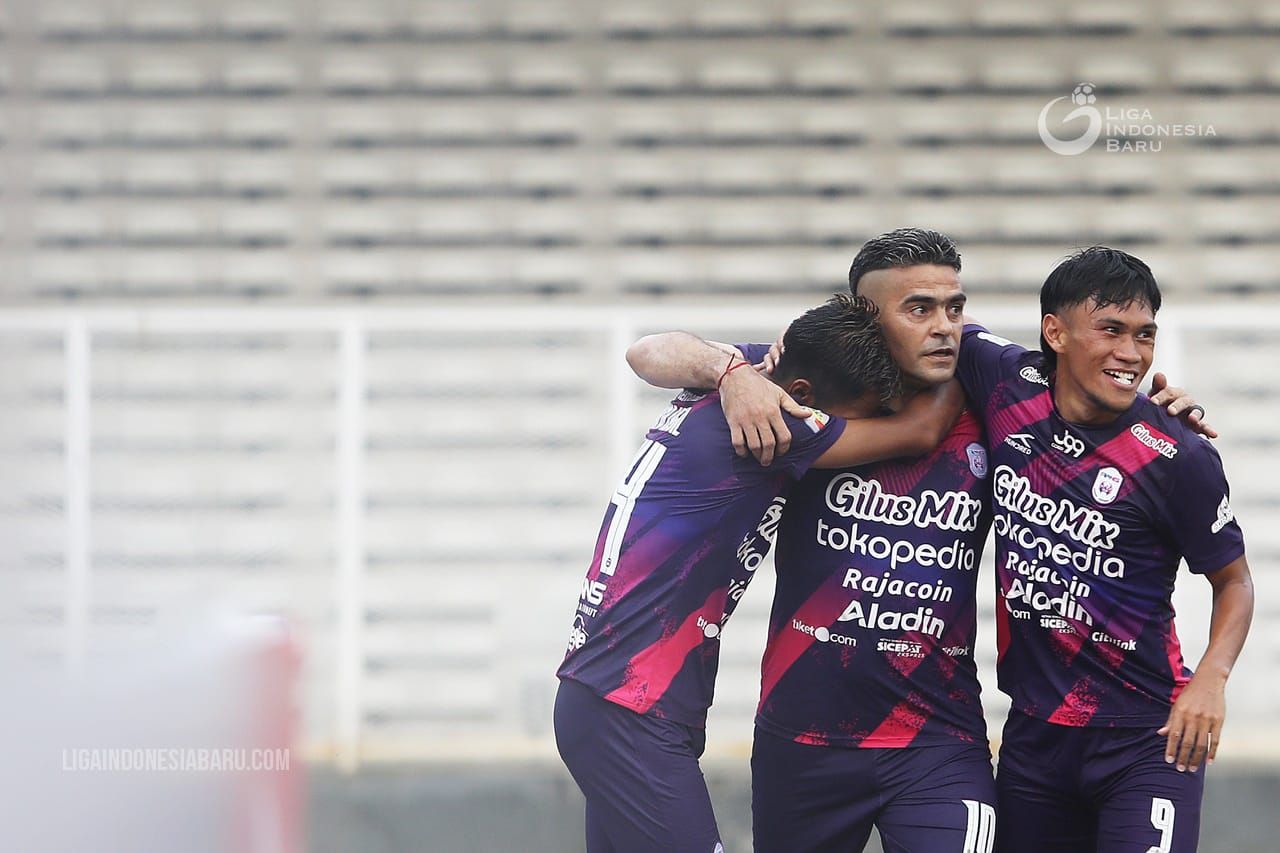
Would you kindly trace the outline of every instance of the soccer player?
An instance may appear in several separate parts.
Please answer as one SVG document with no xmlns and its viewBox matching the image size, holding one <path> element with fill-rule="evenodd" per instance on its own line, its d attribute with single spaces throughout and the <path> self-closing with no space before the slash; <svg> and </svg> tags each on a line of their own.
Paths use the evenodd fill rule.
<svg viewBox="0 0 1280 853">
<path fill-rule="evenodd" d="M 991 518 L 987 506 L 989 472 L 982 432 L 973 415 L 964 413 L 932 452 L 913 460 L 898 459 L 839 470 L 809 471 L 793 489 L 781 519 L 775 556 L 777 584 L 766 649 L 752 761 L 754 842 L 757 853 L 862 850 L 876 825 L 886 850 L 988 853 L 994 830 L 994 785 L 974 659 L 977 565 Z M 947 383 L 955 372 L 965 299 L 959 279 L 960 255 L 950 238 L 925 229 L 901 229 L 870 240 L 855 257 L 849 275 L 851 290 L 875 302 L 890 352 L 903 374 L 902 393 L 890 403 L 899 408 Z M 758 384 L 725 392 L 756 395 L 758 405 L 726 401 L 725 407 L 755 412 L 743 431 L 750 435 L 772 432 L 764 415 L 778 406 Z M 679 338 L 648 342 L 672 361 L 685 361 Z M 763 355 L 766 345 L 748 348 L 749 359 Z M 641 377 L 653 378 L 638 358 Z"/>
<path fill-rule="evenodd" d="M 706 373 L 691 376 L 684 390 L 654 424 L 607 510 L 577 607 L 554 713 L 557 743 L 565 763 L 585 794 L 588 853 L 607 851 L 712 851 L 721 849 L 710 801 L 697 761 L 705 742 L 704 728 L 717 667 L 719 633 L 769 547 L 788 485 L 813 465 L 834 467 L 927 451 L 939 441 L 964 404 L 956 384 L 898 416 L 849 422 L 875 414 L 900 381 L 869 302 L 843 295 L 793 321 L 785 336 L 787 350 L 771 374 L 776 387 L 807 407 L 782 417 L 792 439 L 787 456 L 767 468 L 735 453 L 716 389 L 762 381 L 740 349 L 704 347 L 714 364 Z"/>
<path fill-rule="evenodd" d="M 1041 352 L 1028 351 L 975 325 L 966 326 L 958 373 L 988 430 L 996 541 L 998 674 L 1000 688 L 1012 697 L 998 767 L 999 851 L 1045 853 L 1185 853 L 1196 850 L 1204 776 L 1198 769 L 1217 752 L 1225 712 L 1224 687 L 1250 625 L 1254 597 L 1241 531 L 1235 520 L 1219 455 L 1209 443 L 1137 391 L 1153 357 L 1161 293 L 1147 264 L 1121 251 L 1097 246 L 1071 255 L 1050 274 L 1041 291 Z M 1185 666 L 1176 633 L 1171 598 L 1180 559 L 1212 586 L 1213 612 L 1208 646 L 1195 675 Z"/>
<path fill-rule="evenodd" d="M 777 587 L 766 651 L 752 767 L 755 848 L 757 852 L 860 851 L 876 825 L 887 851 L 990 851 L 993 837 L 995 794 L 973 653 L 976 630 L 976 568 L 989 524 L 989 469 L 978 420 L 966 412 L 934 451 L 915 461 L 894 460 L 842 471 L 811 471 L 796 485 L 783 513 L 775 556 Z M 892 405 L 905 405 L 953 377 L 966 299 L 959 281 L 960 255 L 950 238 L 927 229 L 898 229 L 865 243 L 849 268 L 850 289 L 876 303 L 890 351 L 903 373 L 903 393 Z M 734 431 L 755 441 L 738 443 L 760 455 L 785 451 L 777 389 L 760 379 L 724 390 L 724 409 Z M 641 339 L 629 355 L 640 376 L 656 384 L 673 385 L 714 368 L 714 361 L 677 333 Z M 1157 395 L 1181 412 L 1195 402 L 1173 388 Z"/>
</svg>

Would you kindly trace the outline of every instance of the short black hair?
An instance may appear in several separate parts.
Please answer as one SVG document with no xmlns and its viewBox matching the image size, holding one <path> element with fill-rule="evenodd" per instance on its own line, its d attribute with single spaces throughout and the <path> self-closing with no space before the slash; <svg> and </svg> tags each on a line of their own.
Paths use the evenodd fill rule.
<svg viewBox="0 0 1280 853">
<path fill-rule="evenodd" d="M 934 230 L 918 228 L 900 228 L 875 237 L 865 243 L 855 257 L 849 270 L 849 292 L 857 294 L 859 282 L 863 275 L 872 271 L 921 265 L 946 265 L 959 272 L 961 268 L 961 256 L 954 242 L 949 236 Z"/>
<path fill-rule="evenodd" d="M 799 377 L 808 380 L 812 387 L 815 403 L 820 407 L 856 400 L 871 390 L 884 402 L 900 393 L 901 373 L 890 354 L 879 323 L 877 307 L 866 297 L 837 294 L 821 305 L 808 311 L 791 323 L 783 337 L 784 352 L 774 370 L 774 379 L 784 384 Z"/>
<path fill-rule="evenodd" d="M 1117 249 L 1096 245 L 1072 253 L 1050 272 L 1040 291 L 1041 316 L 1058 314 L 1061 310 L 1094 300 L 1099 308 L 1114 305 L 1124 310 L 1135 302 L 1147 305 L 1155 315 L 1161 307 L 1160 289 L 1148 265 L 1133 255 Z M 1042 335 L 1041 348 L 1050 369 L 1056 368 L 1057 356 Z"/>
</svg>

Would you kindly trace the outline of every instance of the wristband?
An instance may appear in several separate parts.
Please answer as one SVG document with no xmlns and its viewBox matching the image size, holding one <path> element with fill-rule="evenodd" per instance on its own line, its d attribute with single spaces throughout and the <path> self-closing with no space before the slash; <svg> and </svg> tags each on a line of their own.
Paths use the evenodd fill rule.
<svg viewBox="0 0 1280 853">
<path fill-rule="evenodd" d="M 720 390 L 721 385 L 726 377 L 732 372 L 741 367 L 750 364 L 746 359 L 733 364 L 734 355 L 730 355 L 729 363 L 719 378 L 716 384 L 716 389 Z"/>
</svg>

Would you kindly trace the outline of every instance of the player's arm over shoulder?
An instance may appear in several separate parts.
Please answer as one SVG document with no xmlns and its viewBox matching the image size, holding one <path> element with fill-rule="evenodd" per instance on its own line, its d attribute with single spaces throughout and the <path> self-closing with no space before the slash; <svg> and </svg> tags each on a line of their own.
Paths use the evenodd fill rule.
<svg viewBox="0 0 1280 853">
<path fill-rule="evenodd" d="M 732 365 L 734 360 L 745 361 L 738 349 L 731 345 L 702 339 L 688 332 L 674 331 L 644 336 L 631 344 L 626 353 L 626 360 L 636 375 L 651 385 L 667 388 L 714 388 L 726 368 Z"/>
<path fill-rule="evenodd" d="M 813 465 L 819 468 L 840 468 L 857 466 L 894 458 L 919 456 L 931 452 L 942 442 L 965 407 L 965 395 L 958 382 L 954 380 L 936 388 L 921 392 L 912 397 L 900 411 L 892 415 L 849 420 L 843 432 L 837 440 Z"/>
</svg>

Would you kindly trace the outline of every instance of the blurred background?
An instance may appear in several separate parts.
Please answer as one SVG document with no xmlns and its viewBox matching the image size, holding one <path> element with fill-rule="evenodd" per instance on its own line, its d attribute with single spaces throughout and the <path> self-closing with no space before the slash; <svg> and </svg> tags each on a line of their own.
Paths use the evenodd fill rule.
<svg viewBox="0 0 1280 853">
<path fill-rule="evenodd" d="M 1165 291 L 1158 363 L 1208 407 L 1246 534 L 1259 597 L 1253 635 L 1230 684 L 1227 732 L 1207 790 L 1202 850 L 1278 850 L 1280 617 L 1276 357 L 1280 350 L 1280 4 L 1131 0 L 1072 3 L 594 0 L 14 0 L 0 8 L 0 534 L 0 610 L 6 702 L 58 749 L 113 744 L 149 720 L 194 719 L 211 704 L 281 720 L 280 680 L 289 685 L 293 713 L 263 742 L 236 728 L 234 742 L 289 744 L 302 781 L 227 802 L 269 802 L 267 828 L 235 839 L 174 842 L 141 817 L 134 835 L 56 850 L 580 851 L 582 799 L 556 757 L 550 722 L 556 670 L 607 496 L 667 394 L 641 386 L 621 359 L 627 343 L 651 331 L 682 327 L 722 341 L 771 340 L 795 314 L 841 288 L 855 250 L 873 234 L 909 224 L 944 230 L 960 243 L 971 313 L 1005 335 L 1034 345 L 1043 275 L 1071 248 L 1102 241 L 1149 261 Z M 729 851 L 750 849 L 747 753 L 772 582 L 765 569 L 727 629 L 705 763 Z M 222 674 L 225 691 L 197 690 L 173 671 L 203 672 L 212 646 L 235 672 L 290 649 L 299 663 L 256 687 Z M 123 810 L 163 816 L 207 794 L 133 773 L 101 779 L 146 792 Z M 1180 634 L 1192 664 L 1205 646 L 1210 587 L 1185 574 L 1177 594 Z M 98 790 L 56 774 L 35 789 L 66 801 L 62 819 L 31 810 L 27 820 L 99 822 Z M 1008 705 L 994 689 L 989 553 L 982 595 L 982 670 L 993 737 Z M 166 744 L 222 747 L 228 729 L 210 724 L 174 732 Z M 133 719 L 124 729 L 94 710 L 124 704 Z M 275 625 L 249 645 L 240 623 Z M 50 677 L 89 687 L 61 694 Z"/>
</svg>

